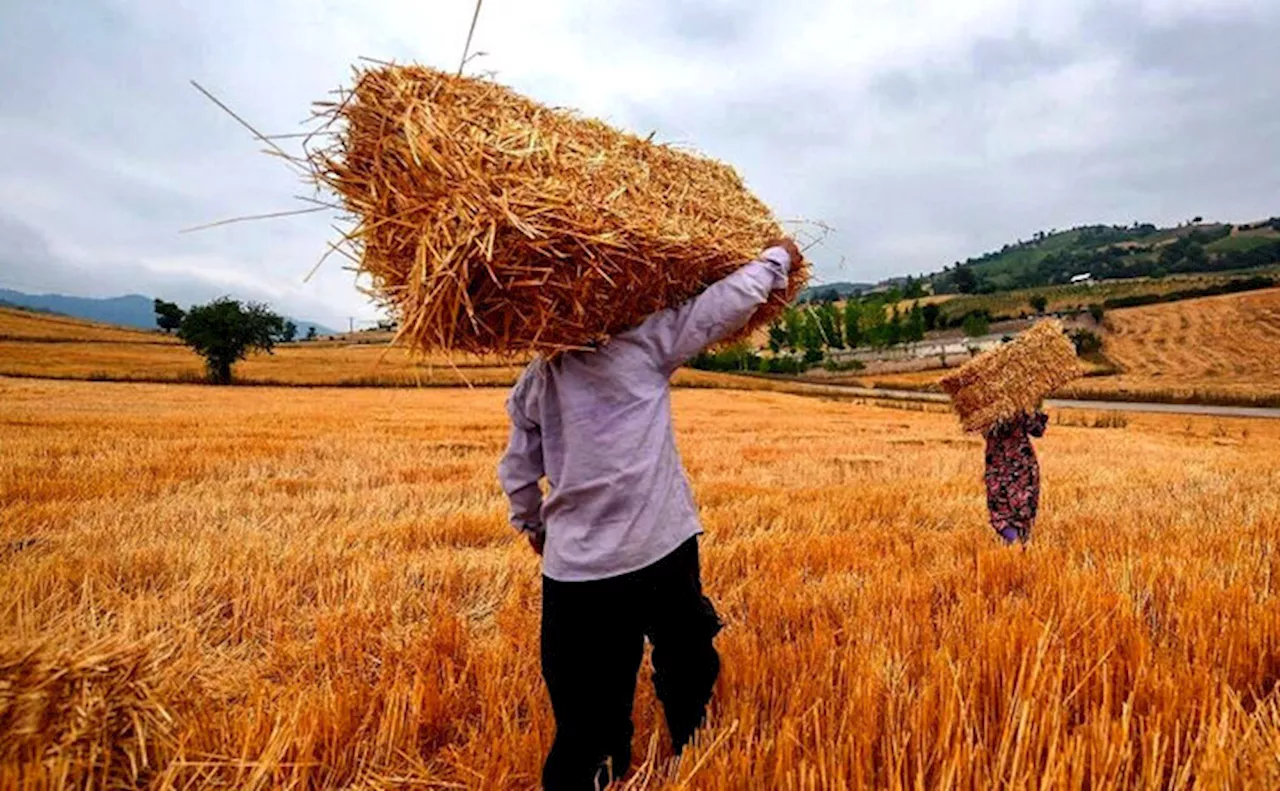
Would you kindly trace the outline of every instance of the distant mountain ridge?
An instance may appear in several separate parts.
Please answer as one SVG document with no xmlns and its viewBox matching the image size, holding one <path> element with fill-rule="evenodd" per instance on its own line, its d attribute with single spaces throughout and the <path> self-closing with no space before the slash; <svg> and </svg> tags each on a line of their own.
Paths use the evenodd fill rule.
<svg viewBox="0 0 1280 791">
<path fill-rule="evenodd" d="M 834 291 L 838 299 L 843 299 L 851 295 L 856 295 L 871 291 L 876 288 L 876 284 L 839 281 L 840 282 L 824 283 L 812 285 L 802 290 L 796 299 L 801 302 L 812 301 L 830 293 Z"/>
<path fill-rule="evenodd" d="M 79 297 L 56 294 L 28 294 L 24 292 L 0 288 L 0 304 L 6 303 L 16 306 L 62 314 L 104 323 L 147 329 L 156 329 L 153 298 L 138 294 L 107 298 L 95 298 Z M 297 324 L 300 337 L 306 335 L 310 327 L 315 327 L 316 334 L 323 335 L 337 334 L 334 330 L 318 323 L 285 317 Z"/>
</svg>

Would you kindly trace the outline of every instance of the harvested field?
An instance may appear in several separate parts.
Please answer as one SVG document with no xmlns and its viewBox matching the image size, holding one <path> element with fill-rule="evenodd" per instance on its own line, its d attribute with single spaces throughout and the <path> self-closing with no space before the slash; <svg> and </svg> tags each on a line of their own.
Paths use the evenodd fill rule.
<svg viewBox="0 0 1280 791">
<path fill-rule="evenodd" d="M 411 354 L 403 348 L 388 346 L 390 334 L 358 333 L 342 339 L 278 345 L 273 355 L 253 355 L 235 367 L 236 380 L 243 385 L 419 387 L 511 386 L 527 359 L 461 354 Z M 203 380 L 203 362 L 195 353 L 166 337 L 61 317 L 72 338 L 53 340 L 44 335 L 36 315 L 17 311 L 10 328 L 18 331 L 17 340 L 0 340 L 0 376 L 70 380 L 166 383 L 190 383 Z M 747 390 L 788 391 L 790 383 L 683 369 L 673 379 L 679 387 L 728 387 Z"/>
<path fill-rule="evenodd" d="M 202 379 L 205 372 L 203 360 L 174 337 L 66 317 L 0 309 L 0 376 L 10 376 L 121 381 L 188 382 Z M 350 341 L 324 340 L 277 345 L 274 354 L 253 354 L 236 366 L 237 379 L 246 384 L 321 385 L 423 385 L 428 386 L 507 385 L 513 382 L 523 360 L 460 354 L 410 355 L 405 349 L 388 346 L 389 335 L 368 333 L 375 342 L 354 335 Z"/>
<path fill-rule="evenodd" d="M 1120 310 L 1108 315 L 1105 353 L 1125 370 L 1121 376 L 1081 382 L 1076 386 L 1088 392 L 1126 391 L 1183 393 L 1194 392 L 1217 392 L 1240 397 L 1280 397 L 1280 289 L 1259 291 Z"/>
<path fill-rule="evenodd" d="M 1067 387 L 1062 395 L 1117 399 L 1265 405 L 1280 403 L 1280 288 L 1112 311 L 1107 314 L 1107 355 L 1127 368 L 1123 375 L 1108 376 L 1100 365 L 1086 364 L 1089 375 Z M 202 360 L 167 336 L 53 316 L 0 309 L 0 376 L 139 381 L 194 381 L 204 376 Z M 490 356 L 432 354 L 421 358 L 385 344 L 386 335 L 356 333 L 348 339 L 280 345 L 274 355 L 254 355 L 236 367 L 237 379 L 248 384 L 391 386 L 507 385 L 515 381 L 521 362 Z M 937 369 L 897 374 L 813 372 L 808 378 L 820 382 L 940 391 L 937 382 L 947 371 Z M 681 371 L 676 382 L 698 386 L 728 386 L 744 389 L 786 390 L 786 382 Z"/>
<path fill-rule="evenodd" d="M 177 344 L 177 339 L 158 332 L 150 332 L 109 324 L 103 324 L 66 316 L 0 307 L 0 340 L 64 341 Z"/>
<path fill-rule="evenodd" d="M 467 358 L 461 354 L 452 367 L 442 359 L 414 360 L 405 349 L 373 345 L 327 345 L 298 343 L 278 346 L 272 355 L 252 355 L 235 367 L 237 381 L 247 384 L 320 385 L 414 385 L 443 386 L 512 384 L 519 368 Z M 184 346 L 175 344 L 14 342 L 0 340 L 0 375 L 78 379 L 166 382 L 200 381 L 205 375 L 203 360 Z"/>
<path fill-rule="evenodd" d="M 388 387 L 484 387 L 513 385 L 523 364 L 458 354 L 452 362 L 444 355 L 431 355 L 420 359 L 403 349 L 376 345 L 344 345 L 323 343 L 280 345 L 272 355 L 255 355 L 236 365 L 236 382 L 252 385 Z M 203 361 L 187 348 L 173 344 L 13 342 L 0 341 L 0 375 L 20 378 L 163 383 L 195 383 L 204 379 Z M 673 379 L 678 386 L 705 387 L 730 387 L 753 390 L 787 390 L 787 383 L 683 369 Z"/>
<path fill-rule="evenodd" d="M 1104 354 L 1124 371 L 1117 375 L 1096 375 L 1106 372 L 1099 365 L 1086 365 L 1092 374 L 1067 386 L 1060 395 L 1126 400 L 1171 401 L 1249 405 L 1280 405 L 1280 288 L 1110 311 L 1107 315 Z M 939 390 L 937 383 L 947 371 L 938 369 L 904 374 L 871 374 L 856 378 L 886 388 Z"/>
<path fill-rule="evenodd" d="M 1089 284 L 1063 285 L 979 295 L 959 295 L 942 305 L 942 313 L 946 316 L 959 316 L 969 311 L 986 309 L 993 314 L 1016 315 L 1034 313 L 1029 300 L 1036 295 L 1046 298 L 1048 312 L 1083 310 L 1093 303 L 1103 304 L 1106 300 L 1149 295 L 1165 295 L 1173 292 L 1214 287 L 1242 278 L 1242 273 L 1229 274 L 1197 274 L 1175 275 L 1159 279 L 1139 278 L 1100 281 Z"/>
<path fill-rule="evenodd" d="M 719 640 L 725 664 L 707 731 L 680 764 L 669 762 L 650 683 L 643 676 L 637 701 L 636 788 L 1273 788 L 1280 784 L 1280 708 L 1273 688 L 1280 673 L 1280 452 L 1280 423 L 1149 416 L 1107 422 L 1058 413 L 1040 447 L 1047 487 L 1037 540 L 1025 554 L 993 546 L 983 512 L 980 440 L 962 435 L 950 414 L 854 405 L 768 393 L 681 391 L 674 396 L 679 439 L 703 513 L 706 584 L 729 625 Z M 32 732 L 0 720 L 0 787 L 36 787 L 57 776 L 83 788 L 91 766 L 95 786 L 199 788 L 532 788 L 552 721 L 537 669 L 538 573 L 535 559 L 506 526 L 493 468 L 504 441 L 503 391 L 225 388 L 0 379 L 0 672 L 48 719 Z M 91 726 L 68 736 L 81 710 Z"/>
</svg>

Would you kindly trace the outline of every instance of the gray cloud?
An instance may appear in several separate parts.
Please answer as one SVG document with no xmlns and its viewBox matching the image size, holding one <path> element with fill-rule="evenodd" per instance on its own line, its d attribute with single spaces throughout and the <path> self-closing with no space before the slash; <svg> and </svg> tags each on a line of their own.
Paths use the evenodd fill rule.
<svg viewBox="0 0 1280 791">
<path fill-rule="evenodd" d="M 70 273 L 62 269 L 42 235 L 24 223 L 0 212 L 0 239 L 3 243 L 0 247 L 0 271 L 3 275 L 3 286 L 29 291 L 52 290 L 74 286 L 75 282 L 65 276 Z"/>
<path fill-rule="evenodd" d="M 715 141 L 776 204 L 798 214 L 828 218 L 841 232 L 829 247 L 853 260 L 854 274 L 925 271 L 1051 227 L 1140 219 L 1171 223 L 1197 215 L 1244 221 L 1276 212 L 1280 174 L 1271 154 L 1280 134 L 1280 76 L 1271 65 L 1280 15 L 1264 6 L 1150 19 L 1135 5 L 1099 4 L 1086 7 L 1077 18 L 1078 35 L 1041 39 L 1017 24 L 1000 36 L 985 31 L 947 56 L 863 71 L 860 79 L 838 87 L 830 80 L 804 85 L 788 95 L 788 84 L 759 87 L 745 104 L 676 104 L 663 112 L 643 111 L 644 125 L 677 130 L 680 137 Z"/>
<path fill-rule="evenodd" d="M 28 292 L 119 296 L 127 292 L 161 297 L 185 306 L 202 303 L 224 295 L 288 306 L 290 312 L 303 318 L 324 319 L 333 327 L 347 322 L 327 304 L 306 293 L 290 293 L 262 285 L 243 277 L 235 269 L 224 270 L 203 266 L 208 261 L 146 262 L 130 259 L 97 259 L 95 266 L 83 266 L 56 253 L 41 233 L 24 222 L 0 212 L 0 238 L 6 241 L 0 249 L 0 286 Z"/>
<path fill-rule="evenodd" d="M 823 219 L 838 230 L 814 255 L 824 279 L 866 279 L 931 270 L 1043 229 L 1089 222 L 1177 221 L 1196 215 L 1241 221 L 1276 214 L 1280 175 L 1273 154 L 1280 130 L 1280 74 L 1273 65 L 1280 9 L 1267 0 L 912 1 L 856 7 L 835 0 L 591 3 L 490 0 L 482 14 L 474 48 L 490 53 L 474 65 L 546 103 L 571 106 L 644 134 L 686 143 L 734 164 L 781 216 Z M 275 302 L 291 313 L 333 322 L 374 313 L 341 268 L 329 265 L 308 285 L 300 281 L 333 234 L 327 217 L 311 216 L 179 235 L 177 229 L 210 220 L 287 208 L 302 185 L 236 125 L 186 86 L 192 76 L 207 84 L 268 132 L 294 131 L 312 101 L 346 78 L 348 66 L 361 54 L 455 67 L 473 4 L 469 0 L 308 3 L 303 0 L 151 3 L 140 0 L 53 1 L 0 10 L 0 149 L 8 153 L 0 165 L 0 285 L 104 294 L 172 289 L 193 295 L 230 291 Z"/>
</svg>

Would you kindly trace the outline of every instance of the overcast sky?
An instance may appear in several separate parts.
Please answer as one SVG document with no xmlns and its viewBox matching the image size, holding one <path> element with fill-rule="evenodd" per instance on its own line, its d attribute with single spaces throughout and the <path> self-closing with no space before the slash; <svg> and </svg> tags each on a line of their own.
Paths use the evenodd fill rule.
<svg viewBox="0 0 1280 791">
<path fill-rule="evenodd" d="M 571 106 L 633 131 L 695 146 L 734 165 L 781 217 L 823 219 L 837 231 L 812 253 L 822 280 L 867 280 L 932 270 L 1042 229 L 1098 222 L 1175 222 L 1196 216 L 1243 222 L 1280 213 L 1280 4 L 1274 0 L 1042 0 L 763 0 L 732 2 L 681 0 L 486 0 L 472 48 L 488 53 L 470 65 L 545 103 Z M 138 292 L 188 303 L 222 294 L 267 300 L 290 314 L 335 325 L 376 315 L 334 259 L 308 284 L 301 280 L 335 235 L 322 215 L 246 223 L 189 235 L 178 229 L 227 217 L 296 208 L 297 178 L 187 84 L 195 78 L 269 134 L 297 131 L 312 102 L 349 79 L 349 67 L 361 55 L 456 68 L 474 5 L 471 0 L 0 0 L 0 287 L 96 296 Z"/>
</svg>

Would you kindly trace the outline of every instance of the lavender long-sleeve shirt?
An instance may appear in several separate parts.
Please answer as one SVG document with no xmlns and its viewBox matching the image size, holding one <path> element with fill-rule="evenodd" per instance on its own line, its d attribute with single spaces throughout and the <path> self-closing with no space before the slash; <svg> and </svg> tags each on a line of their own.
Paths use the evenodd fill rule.
<svg viewBox="0 0 1280 791">
<path fill-rule="evenodd" d="M 772 291 L 786 287 L 791 260 L 783 248 L 773 248 L 682 306 L 656 313 L 635 328 L 615 336 L 597 351 L 564 353 L 553 361 L 535 359 L 523 372 L 506 403 L 511 425 L 509 446 L 499 465 L 499 479 L 511 503 L 510 520 L 519 530 L 545 531 L 543 573 L 554 580 L 575 581 L 602 579 L 640 569 L 664 557 L 701 529 L 672 429 L 669 378 L 678 367 L 707 346 L 724 339 L 743 327 Z M 545 476 L 551 493 L 544 501 L 538 484 Z"/>
</svg>

